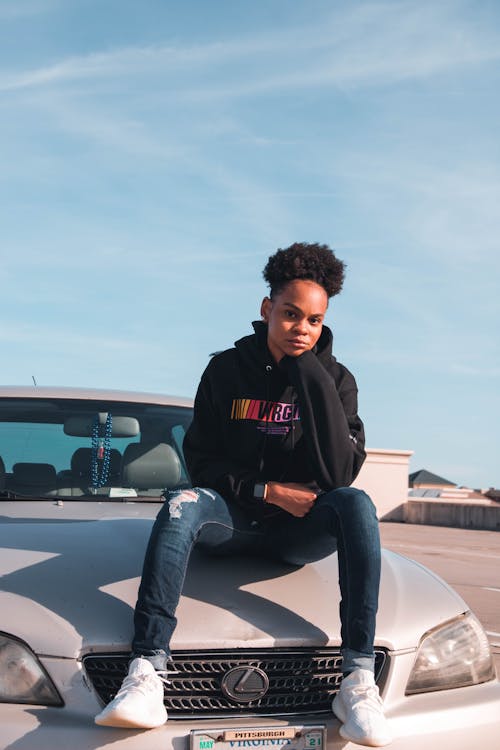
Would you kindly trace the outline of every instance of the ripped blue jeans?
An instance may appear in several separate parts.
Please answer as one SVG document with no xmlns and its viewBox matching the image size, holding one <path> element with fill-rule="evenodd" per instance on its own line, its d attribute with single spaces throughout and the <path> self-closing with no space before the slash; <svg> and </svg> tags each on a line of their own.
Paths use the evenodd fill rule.
<svg viewBox="0 0 500 750">
<path fill-rule="evenodd" d="M 257 521 L 238 507 L 228 503 L 215 490 L 195 488 L 170 492 L 154 524 L 146 553 L 134 618 L 135 633 L 132 645 L 132 657 L 141 656 L 149 659 L 157 669 L 165 669 L 170 655 L 170 640 L 177 623 L 175 614 L 183 586 L 191 550 L 195 544 L 210 553 L 219 555 L 250 554 L 299 565 L 319 560 L 338 550 L 339 578 L 341 597 L 340 608 L 343 672 L 347 673 L 356 668 L 374 669 L 374 653 L 373 648 L 380 576 L 380 538 L 375 508 L 370 498 L 363 491 L 352 488 L 340 488 L 320 495 L 307 515 L 301 519 L 282 511 L 268 519 Z"/>
</svg>

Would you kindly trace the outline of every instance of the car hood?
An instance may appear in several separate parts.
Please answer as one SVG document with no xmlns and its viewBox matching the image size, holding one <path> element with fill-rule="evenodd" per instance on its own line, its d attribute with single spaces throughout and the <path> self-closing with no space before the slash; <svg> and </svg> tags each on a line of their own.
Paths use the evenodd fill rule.
<svg viewBox="0 0 500 750">
<path fill-rule="evenodd" d="M 40 501 L 0 501 L 0 555 L 2 630 L 26 641 L 37 654 L 74 658 L 93 651 L 129 650 L 132 635 L 133 615 L 144 555 L 153 520 L 160 506 L 154 503 Z M 251 557 L 209 558 L 193 552 L 177 614 L 179 623 L 171 646 L 175 649 L 340 645 L 338 572 L 336 554 L 314 564 L 296 567 Z M 415 648 L 425 631 L 467 609 L 465 602 L 439 578 L 420 565 L 384 549 L 376 644 L 393 649 Z"/>
</svg>

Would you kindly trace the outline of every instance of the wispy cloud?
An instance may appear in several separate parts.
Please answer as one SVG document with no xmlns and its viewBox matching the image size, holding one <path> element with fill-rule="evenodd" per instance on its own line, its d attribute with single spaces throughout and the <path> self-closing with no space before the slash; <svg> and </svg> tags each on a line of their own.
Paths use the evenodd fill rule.
<svg viewBox="0 0 500 750">
<path fill-rule="evenodd" d="M 0 76 L 0 89 L 5 91 L 48 86 L 89 79 L 149 75 L 170 77 L 202 70 L 208 76 L 202 88 L 196 81 L 176 87 L 174 81 L 173 93 L 185 100 L 203 100 L 263 94 L 290 88 L 373 86 L 426 77 L 457 67 L 461 68 L 500 59 L 500 33 L 486 25 L 464 23 L 456 14 L 456 5 L 452 3 L 430 4 L 404 2 L 400 3 L 368 3 L 335 11 L 314 26 L 288 29 L 203 44 L 129 47 L 67 58 L 46 66 Z M 217 78 L 210 79 L 210 70 L 217 72 Z"/>
<path fill-rule="evenodd" d="M 89 140 L 102 145 L 111 146 L 114 150 L 148 159 L 161 160 L 163 163 L 173 159 L 178 160 L 184 156 L 185 148 L 177 138 L 172 144 L 163 130 L 163 138 L 156 137 L 149 127 L 140 119 L 132 114 L 122 114 L 104 103 L 98 104 L 92 101 L 83 103 L 78 100 L 68 99 L 55 94 L 44 98 L 40 105 L 43 110 L 50 114 L 59 129 L 67 135 L 82 136 Z"/>
<path fill-rule="evenodd" d="M 403 137 L 403 128 L 400 133 L 401 147 L 381 156 L 368 146 L 360 146 L 356 153 L 348 149 L 335 161 L 335 173 L 359 204 L 380 210 L 391 205 L 393 215 L 390 230 L 401 230 L 405 236 L 405 248 L 431 258 L 441 264 L 462 273 L 464 268 L 488 263 L 491 270 L 500 268 L 500 174 L 495 154 L 485 144 L 474 149 L 474 156 L 458 153 L 449 165 L 443 164 L 441 159 L 442 149 L 440 144 L 428 143 L 424 149 L 414 147 L 419 141 L 417 130 L 410 127 Z M 461 135 L 450 134 L 450 144 Z"/>
<path fill-rule="evenodd" d="M 57 354 L 60 359 L 65 359 L 72 354 L 81 357 L 84 352 L 92 352 L 94 356 L 100 356 L 113 357 L 117 355 L 151 356 L 158 348 L 144 341 L 140 342 L 127 337 L 122 337 L 115 335 L 103 335 L 93 330 L 86 332 L 78 331 L 73 328 L 65 329 L 63 324 L 56 328 L 49 324 L 22 324 L 4 321 L 0 329 L 0 342 L 7 344 L 14 343 L 21 348 L 29 346 L 30 350 L 41 350 L 45 356 L 50 358 Z"/>
<path fill-rule="evenodd" d="M 500 377 L 500 367 L 491 366 L 487 361 L 481 365 L 459 364 L 461 363 L 452 364 L 452 371 L 460 375 L 471 376 L 475 378 L 496 378 Z"/>
</svg>

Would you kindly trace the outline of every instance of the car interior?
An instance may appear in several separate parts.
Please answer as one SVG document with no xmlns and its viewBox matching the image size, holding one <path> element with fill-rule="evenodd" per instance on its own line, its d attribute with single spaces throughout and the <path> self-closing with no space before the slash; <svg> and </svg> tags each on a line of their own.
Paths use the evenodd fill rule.
<svg viewBox="0 0 500 750">
<path fill-rule="evenodd" d="M 3 399 L 0 403 L 0 494 L 18 499 L 42 497 L 79 498 L 103 497 L 116 498 L 159 498 L 165 490 L 189 486 L 189 479 L 182 452 L 182 440 L 192 417 L 192 410 L 186 407 L 164 406 L 124 402 L 94 402 L 82 399 Z"/>
</svg>

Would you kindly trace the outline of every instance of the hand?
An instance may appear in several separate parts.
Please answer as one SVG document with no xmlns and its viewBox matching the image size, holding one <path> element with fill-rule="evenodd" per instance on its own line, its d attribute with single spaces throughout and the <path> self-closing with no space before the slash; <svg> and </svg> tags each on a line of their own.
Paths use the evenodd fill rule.
<svg viewBox="0 0 500 750">
<path fill-rule="evenodd" d="M 267 490 L 266 503 L 274 504 L 292 515 L 296 517 L 304 517 L 311 509 L 316 499 L 317 495 L 308 486 L 297 483 L 289 483 L 267 482 Z"/>
</svg>

